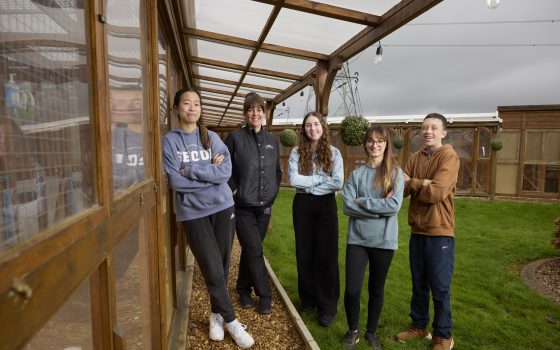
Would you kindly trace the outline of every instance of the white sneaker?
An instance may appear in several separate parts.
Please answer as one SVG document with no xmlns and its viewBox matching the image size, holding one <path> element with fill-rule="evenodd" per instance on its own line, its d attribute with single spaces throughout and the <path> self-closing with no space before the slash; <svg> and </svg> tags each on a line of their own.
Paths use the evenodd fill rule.
<svg viewBox="0 0 560 350">
<path fill-rule="evenodd" d="M 242 324 L 236 319 L 230 323 L 226 323 L 226 326 L 231 336 L 239 347 L 242 349 L 246 349 L 251 347 L 254 343 L 254 339 L 246 330 L 246 326 Z"/>
<path fill-rule="evenodd" d="M 223 324 L 224 320 L 222 316 L 220 314 L 216 313 L 211 313 L 210 315 L 209 326 L 209 338 L 214 341 L 222 341 L 224 338 L 224 329 Z"/>
</svg>

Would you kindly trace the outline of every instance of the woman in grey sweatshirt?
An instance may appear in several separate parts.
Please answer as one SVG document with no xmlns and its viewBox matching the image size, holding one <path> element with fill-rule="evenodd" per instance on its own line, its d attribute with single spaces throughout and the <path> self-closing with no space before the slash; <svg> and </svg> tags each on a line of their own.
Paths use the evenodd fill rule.
<svg viewBox="0 0 560 350">
<path fill-rule="evenodd" d="M 385 281 L 394 253 L 398 246 L 398 224 L 397 215 L 402 203 L 404 184 L 402 171 L 393 158 L 391 144 L 387 129 L 378 125 L 369 128 L 365 136 L 363 146 L 368 159 L 368 163 L 352 172 L 343 190 L 343 211 L 349 218 L 346 258 L 346 281 L 344 301 L 349 330 L 343 341 L 343 348 L 353 350 L 359 339 L 358 329 L 361 291 L 366 266 L 369 262 L 369 277 L 368 290 L 369 294 L 367 322 L 365 336 L 366 341 L 372 349 L 382 350 L 376 331 L 383 304 Z"/>
<path fill-rule="evenodd" d="M 170 186 L 176 193 L 174 208 L 177 220 L 183 223 L 188 244 L 200 268 L 210 296 L 211 310 L 209 325 L 209 336 L 211 340 L 220 341 L 224 339 L 224 321 L 228 331 L 238 346 L 244 349 L 252 346 L 255 342 L 243 325 L 237 320 L 230 296 L 227 290 L 227 284 L 235 218 L 233 197 L 227 182 L 231 175 L 232 166 L 229 151 L 217 134 L 206 129 L 199 121 L 201 113 L 201 98 L 199 92 L 191 88 L 184 88 L 177 92 L 174 99 L 173 109 L 178 117 L 180 127 L 169 132 L 163 137 L 164 169 L 168 176 Z"/>
</svg>

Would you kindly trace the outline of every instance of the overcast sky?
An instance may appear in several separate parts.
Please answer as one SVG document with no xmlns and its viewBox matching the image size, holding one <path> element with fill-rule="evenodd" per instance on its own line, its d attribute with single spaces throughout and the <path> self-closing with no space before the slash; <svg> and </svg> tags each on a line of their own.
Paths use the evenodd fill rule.
<svg viewBox="0 0 560 350">
<path fill-rule="evenodd" d="M 498 106 L 560 104 L 560 0 L 501 0 L 500 6 L 493 10 L 486 8 L 486 0 L 444 0 L 443 2 L 382 40 L 383 60 L 378 64 L 373 63 L 377 44 L 349 60 L 351 73 L 359 72 L 358 88 L 364 115 L 369 116 L 400 115 L 424 115 L 430 112 L 438 112 L 447 114 L 495 112 Z M 301 118 L 307 98 L 296 95 L 286 101 L 291 110 L 290 118 Z M 329 116 L 333 115 L 341 104 L 338 93 L 332 92 Z"/>
</svg>

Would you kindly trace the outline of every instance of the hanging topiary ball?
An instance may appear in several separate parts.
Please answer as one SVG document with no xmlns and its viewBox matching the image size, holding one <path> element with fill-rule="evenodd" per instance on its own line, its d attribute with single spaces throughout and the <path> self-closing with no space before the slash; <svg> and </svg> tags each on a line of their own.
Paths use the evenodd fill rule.
<svg viewBox="0 0 560 350">
<path fill-rule="evenodd" d="M 280 143 L 285 147 L 292 147 L 296 145 L 297 139 L 297 133 L 292 129 L 284 129 L 280 134 Z"/>
<path fill-rule="evenodd" d="M 397 149 L 400 149 L 404 146 L 405 142 L 403 138 L 398 137 L 396 138 L 395 138 L 393 142 L 393 146 Z"/>
<path fill-rule="evenodd" d="M 362 144 L 366 133 L 368 128 L 369 128 L 370 124 L 364 117 L 360 116 L 346 116 L 343 120 L 340 126 L 342 140 L 346 145 L 353 146 L 358 146 Z"/>
<path fill-rule="evenodd" d="M 500 139 L 492 139 L 490 145 L 492 150 L 497 151 L 501 150 L 503 147 L 503 141 Z"/>
</svg>

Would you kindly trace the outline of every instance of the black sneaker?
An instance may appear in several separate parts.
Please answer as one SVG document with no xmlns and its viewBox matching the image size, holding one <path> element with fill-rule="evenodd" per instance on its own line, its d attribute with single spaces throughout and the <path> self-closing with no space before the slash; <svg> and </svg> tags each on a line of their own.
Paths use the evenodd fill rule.
<svg viewBox="0 0 560 350">
<path fill-rule="evenodd" d="M 250 294 L 244 293 L 239 293 L 239 299 L 240 303 L 243 308 L 251 308 L 254 306 L 254 302 Z"/>
<path fill-rule="evenodd" d="M 319 325 L 323 326 L 324 327 L 329 327 L 332 323 L 334 320 L 335 315 L 330 315 L 322 314 L 324 315 L 320 315 L 318 321 Z"/>
<path fill-rule="evenodd" d="M 376 334 L 368 331 L 366 331 L 365 336 L 366 343 L 369 345 L 372 350 L 383 350 L 383 349 Z"/>
<path fill-rule="evenodd" d="M 359 334 L 358 330 L 349 330 L 344 337 L 342 341 L 342 346 L 344 350 L 354 350 L 359 341 Z"/>
<path fill-rule="evenodd" d="M 261 314 L 268 314 L 272 313 L 271 298 L 272 297 L 261 297 L 258 304 L 256 308 L 256 311 Z"/>
</svg>

